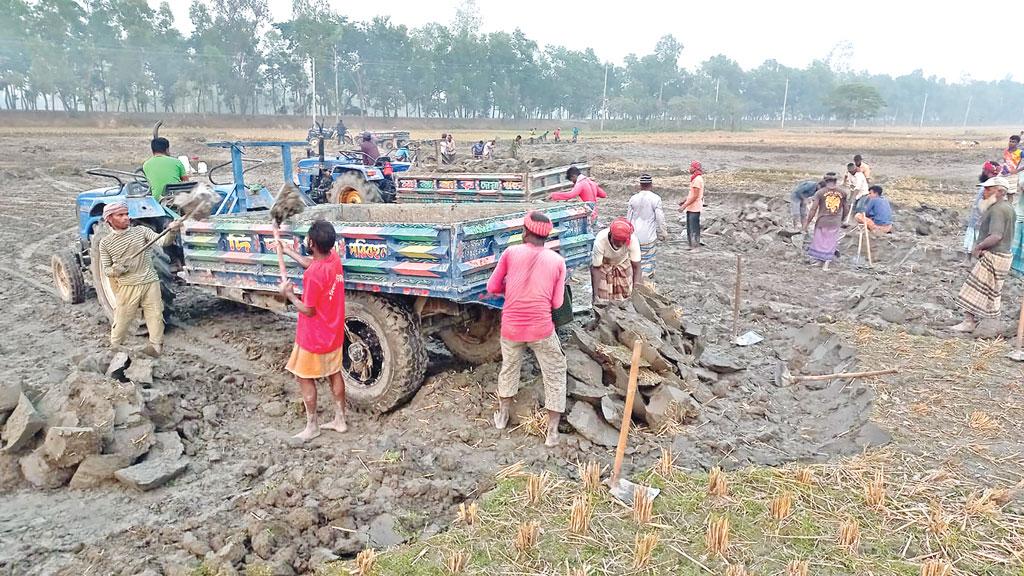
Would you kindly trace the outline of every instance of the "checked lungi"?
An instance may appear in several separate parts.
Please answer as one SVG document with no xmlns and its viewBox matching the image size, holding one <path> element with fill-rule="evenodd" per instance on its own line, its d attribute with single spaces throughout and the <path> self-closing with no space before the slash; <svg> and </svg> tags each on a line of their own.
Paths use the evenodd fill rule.
<svg viewBox="0 0 1024 576">
<path fill-rule="evenodd" d="M 957 305 L 966 312 L 981 318 L 994 318 L 999 315 L 1001 304 L 1001 293 L 1004 282 L 1011 267 L 1013 258 L 1011 254 L 990 252 L 986 251 L 981 256 L 963 285 L 956 299 Z"/>
</svg>

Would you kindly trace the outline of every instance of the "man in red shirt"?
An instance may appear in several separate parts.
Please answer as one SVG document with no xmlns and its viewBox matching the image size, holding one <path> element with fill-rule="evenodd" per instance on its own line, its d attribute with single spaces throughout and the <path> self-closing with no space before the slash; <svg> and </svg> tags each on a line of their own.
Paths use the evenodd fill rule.
<svg viewBox="0 0 1024 576">
<path fill-rule="evenodd" d="M 595 204 L 590 219 L 592 224 L 596 223 L 597 215 L 597 198 L 607 198 L 606 192 L 594 181 L 587 176 L 583 175 L 577 166 L 571 166 L 566 173 L 566 177 L 575 184 L 569 192 L 556 192 L 551 194 L 549 200 L 570 200 L 577 197 L 584 202 L 589 202 Z"/>
<path fill-rule="evenodd" d="M 487 285 L 487 292 L 505 296 L 501 324 L 502 367 L 498 377 L 499 410 L 493 415 L 496 429 L 504 429 L 508 423 L 511 404 L 519 388 L 523 355 L 527 347 L 533 351 L 542 372 L 545 396 L 544 404 L 548 414 L 548 420 L 545 445 L 549 447 L 557 446 L 559 440 L 558 425 L 566 403 L 566 359 L 561 347 L 552 318 L 552 311 L 563 305 L 566 270 L 564 259 L 557 253 L 545 247 L 545 242 L 553 227 L 551 220 L 540 212 L 530 212 L 524 219 L 523 244 L 510 247 L 503 252 Z"/>
<path fill-rule="evenodd" d="M 333 226 L 328 221 L 318 220 L 311 225 L 306 237 L 306 245 L 313 258 L 303 256 L 290 247 L 282 246 L 282 251 L 304 267 L 302 299 L 295 294 L 292 282 L 281 282 L 280 291 L 296 308 L 299 314 L 295 342 L 286 369 L 295 375 L 303 398 L 307 421 L 305 429 L 293 437 L 303 442 L 319 437 L 321 428 L 344 432 L 348 429 L 345 420 L 345 384 L 341 373 L 345 323 L 345 301 L 343 267 L 339 256 L 334 249 L 337 239 Z M 316 379 L 328 378 L 335 402 L 335 418 L 329 423 L 318 426 Z"/>
</svg>

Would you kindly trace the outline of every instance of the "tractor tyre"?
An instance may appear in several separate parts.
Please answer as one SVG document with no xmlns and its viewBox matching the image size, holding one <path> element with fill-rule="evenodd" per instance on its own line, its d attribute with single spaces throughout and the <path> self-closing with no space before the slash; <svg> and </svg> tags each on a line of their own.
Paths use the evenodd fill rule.
<svg viewBox="0 0 1024 576">
<path fill-rule="evenodd" d="M 55 286 L 61 299 L 65 302 L 71 304 L 78 304 L 85 301 L 86 284 L 79 260 L 72 252 L 66 250 L 54 254 L 51 259 L 51 269 Z"/>
<path fill-rule="evenodd" d="M 103 272 L 101 262 L 99 245 L 103 237 L 110 233 L 110 227 L 105 224 L 98 224 L 95 229 L 90 241 L 91 269 L 94 285 L 100 305 L 109 320 L 113 321 L 116 304 L 116 292 L 109 278 Z M 159 277 L 164 319 L 169 320 L 172 314 L 175 295 L 173 288 L 175 279 L 171 267 L 170 259 L 162 247 L 152 248 L 153 263 Z"/>
<path fill-rule="evenodd" d="M 500 312 L 484 306 L 474 306 L 469 313 L 469 321 L 441 330 L 438 335 L 450 352 L 459 359 L 474 364 L 483 364 L 495 361 L 501 358 L 500 334 L 501 330 Z"/>
<path fill-rule="evenodd" d="M 354 409 L 383 413 L 396 409 L 412 397 L 422 384 L 427 368 L 427 355 L 419 324 L 410 309 L 392 299 L 361 292 L 346 292 L 345 320 L 346 324 L 342 372 L 344 379 L 348 402 Z"/>
<path fill-rule="evenodd" d="M 371 182 L 367 182 L 361 174 L 356 172 L 348 172 L 337 178 L 327 196 L 329 203 L 336 204 L 369 203 L 377 203 L 381 202 L 380 192 L 377 186 Z"/>
</svg>

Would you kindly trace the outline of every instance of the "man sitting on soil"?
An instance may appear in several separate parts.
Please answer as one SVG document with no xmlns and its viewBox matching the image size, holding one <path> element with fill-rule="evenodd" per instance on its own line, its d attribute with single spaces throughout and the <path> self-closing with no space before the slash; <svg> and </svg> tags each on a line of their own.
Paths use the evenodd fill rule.
<svg viewBox="0 0 1024 576">
<path fill-rule="evenodd" d="M 599 232 L 595 237 L 592 254 L 591 274 L 593 298 L 593 302 L 623 301 L 629 298 L 642 278 L 640 246 L 631 223 L 623 218 L 618 218 L 611 223 L 609 227 Z"/>
<path fill-rule="evenodd" d="M 571 166 L 566 172 L 566 178 L 574 183 L 572 190 L 565 192 L 558 192 L 552 193 L 549 197 L 550 200 L 570 200 L 578 197 L 581 201 L 586 202 L 593 203 L 593 209 L 590 218 L 592 225 L 596 224 L 598 214 L 597 203 L 597 198 L 606 198 L 607 194 L 594 180 L 582 174 L 578 167 Z"/>
<path fill-rule="evenodd" d="M 303 256 L 289 246 L 282 244 L 282 252 L 292 258 L 304 268 L 302 298 L 297 297 L 292 282 L 281 282 L 279 290 L 298 310 L 298 319 L 295 342 L 286 369 L 295 376 L 303 398 L 306 416 L 306 427 L 292 438 L 305 442 L 318 437 L 322 428 L 344 433 L 347 429 L 345 418 L 345 386 L 341 372 L 342 365 L 345 319 L 345 291 L 342 263 L 334 248 L 337 238 L 333 225 L 323 220 L 316 220 L 307 232 L 306 245 L 313 257 Z M 328 378 L 335 403 L 335 414 L 332 422 L 318 426 L 316 379 Z"/>
<path fill-rule="evenodd" d="M 626 217 L 634 227 L 636 236 L 640 246 L 641 258 L 641 267 L 644 278 L 649 282 L 653 282 L 656 265 L 657 243 L 659 239 L 664 239 L 667 235 L 665 228 L 665 220 L 661 197 L 653 191 L 653 181 L 651 176 L 647 174 L 642 174 L 639 179 L 639 191 L 630 198 L 628 205 Z"/>
<path fill-rule="evenodd" d="M 143 171 L 149 184 L 150 190 L 153 198 L 159 201 L 163 195 L 167 185 L 188 181 L 184 165 L 180 160 L 169 155 L 169 139 L 158 137 L 151 140 L 151 150 L 153 154 L 143 165 Z"/>
<path fill-rule="evenodd" d="M 109 278 L 117 296 L 110 336 L 111 345 L 115 350 L 121 348 L 140 307 L 147 326 L 149 344 L 142 352 L 155 357 L 161 355 L 164 332 L 163 305 L 160 279 L 154 266 L 151 250 L 160 249 L 171 244 L 181 223 L 178 219 L 166 225 L 169 232 L 154 245 L 144 250 L 144 246 L 157 237 L 157 233 L 146 226 L 131 226 L 128 207 L 124 201 L 105 205 L 102 216 L 113 231 L 100 240 L 98 257 L 104 274 Z"/>
<path fill-rule="evenodd" d="M 363 164 L 367 166 L 371 166 L 375 164 L 380 155 L 379 147 L 373 142 L 371 133 L 367 132 L 363 134 L 362 140 L 360 143 L 360 150 L 362 153 Z"/>
<path fill-rule="evenodd" d="M 501 316 L 501 337 L 502 365 L 498 378 L 498 409 L 494 416 L 494 424 L 498 430 L 504 429 L 508 424 L 513 398 L 518 394 L 524 350 L 529 347 L 533 352 L 541 369 L 544 385 L 544 406 L 548 413 L 545 445 L 551 447 L 557 445 L 559 440 L 558 425 L 566 404 L 566 358 L 561 348 L 552 317 L 552 311 L 563 306 L 566 269 L 564 259 L 557 253 L 544 247 L 553 225 L 548 217 L 538 212 L 530 212 L 524 220 L 523 244 L 510 247 L 503 252 L 487 285 L 487 292 L 505 296 Z"/>
<path fill-rule="evenodd" d="M 805 180 L 796 185 L 790 194 L 790 204 L 793 227 L 799 229 L 803 224 L 806 218 L 807 210 L 807 200 L 815 195 L 817 191 L 825 186 L 824 180 Z"/>
<path fill-rule="evenodd" d="M 965 312 L 963 321 L 950 329 L 958 332 L 969 333 L 975 330 L 979 318 L 997 318 L 1000 312 L 1002 287 L 1012 264 L 1011 244 L 1013 240 L 1016 216 L 1013 207 L 1005 200 L 1009 184 L 1006 178 L 998 176 L 985 182 L 981 213 L 978 224 L 979 238 L 972 251 L 972 256 L 979 259 L 958 294 L 957 305 Z"/>
<path fill-rule="evenodd" d="M 843 186 L 849 191 L 849 199 L 852 209 L 847 215 L 843 224 L 844 227 L 848 225 L 851 214 L 859 214 L 863 212 L 868 192 L 868 184 L 865 175 L 859 171 L 855 163 L 849 163 L 847 166 L 848 171 L 844 176 Z"/>
<path fill-rule="evenodd" d="M 865 225 L 869 231 L 888 234 L 892 231 L 892 209 L 888 199 L 883 196 L 883 190 L 881 186 L 875 185 L 869 188 L 869 195 L 866 203 L 864 212 L 856 215 L 856 221 Z"/>
<path fill-rule="evenodd" d="M 849 211 L 846 192 L 837 186 L 837 175 L 831 172 L 824 175 L 825 186 L 816 193 L 812 201 L 809 215 L 802 228 L 805 234 L 812 220 L 815 222 L 813 239 L 807 250 L 808 255 L 812 260 L 823 263 L 823 270 L 827 270 L 831 261 L 837 257 L 837 248 L 842 222 L 847 218 Z"/>
</svg>

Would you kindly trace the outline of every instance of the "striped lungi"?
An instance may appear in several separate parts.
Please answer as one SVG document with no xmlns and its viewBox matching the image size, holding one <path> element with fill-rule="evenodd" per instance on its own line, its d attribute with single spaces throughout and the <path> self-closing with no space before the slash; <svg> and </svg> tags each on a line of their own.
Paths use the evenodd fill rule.
<svg viewBox="0 0 1024 576">
<path fill-rule="evenodd" d="M 653 279 L 655 273 L 656 265 L 657 245 L 656 240 L 648 243 L 640 243 L 641 263 L 641 269 L 643 273 L 643 277 L 648 280 Z"/>
<path fill-rule="evenodd" d="M 956 300 L 958 306 L 966 312 L 981 318 L 993 318 L 998 317 L 1001 305 L 1001 293 L 1004 282 L 1012 265 L 1013 258 L 1011 254 L 987 252 L 982 252 L 980 259 L 975 265 L 960 291 Z"/>
<path fill-rule="evenodd" d="M 1012 258 L 1011 272 L 1015 277 L 1024 278 L 1024 222 L 1018 220 L 1015 225 L 1014 238 L 1011 248 Z"/>
</svg>

